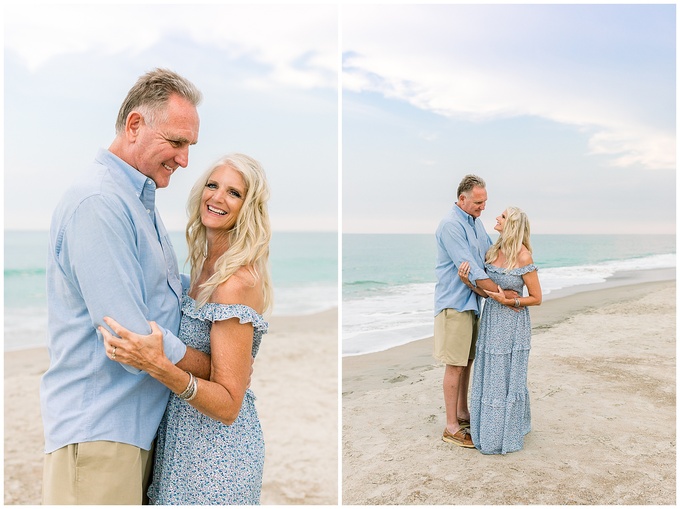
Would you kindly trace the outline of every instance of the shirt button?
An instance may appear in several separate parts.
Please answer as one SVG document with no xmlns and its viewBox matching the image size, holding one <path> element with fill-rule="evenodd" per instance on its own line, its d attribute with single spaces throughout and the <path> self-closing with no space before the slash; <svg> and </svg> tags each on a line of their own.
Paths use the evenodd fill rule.
<svg viewBox="0 0 680 509">
<path fill-rule="evenodd" d="M 151 214 L 149 213 L 151 213 L 150 209 L 146 209 L 147 213 Z"/>
</svg>

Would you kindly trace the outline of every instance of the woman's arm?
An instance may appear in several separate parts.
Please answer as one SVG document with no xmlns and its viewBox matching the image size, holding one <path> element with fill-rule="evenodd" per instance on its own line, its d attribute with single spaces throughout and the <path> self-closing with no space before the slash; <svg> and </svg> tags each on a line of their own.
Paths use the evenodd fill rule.
<svg viewBox="0 0 680 509">
<path fill-rule="evenodd" d="M 511 299 L 509 304 L 504 304 L 507 306 L 517 311 L 517 309 L 514 305 L 514 299 L 518 296 L 517 292 L 510 290 L 501 290 L 499 286 L 494 283 L 490 278 L 484 279 L 479 279 L 476 281 L 477 285 L 472 285 L 467 276 L 469 272 L 469 262 L 466 261 L 462 263 L 459 269 L 459 277 L 473 292 L 485 298 L 492 297 L 492 294 L 496 288 L 503 292 L 504 297 L 507 299 Z"/>
<path fill-rule="evenodd" d="M 238 318 L 213 322 L 211 330 L 211 369 L 210 380 L 196 379 L 196 396 L 188 402 L 197 409 L 212 418 L 231 425 L 238 416 L 244 396 L 250 380 L 252 357 L 253 327 L 251 323 L 241 324 Z M 182 394 L 192 383 L 192 377 L 179 367 L 171 363 L 158 347 L 160 332 L 155 324 L 152 324 L 152 334 L 148 336 L 140 336 L 126 330 L 114 321 L 107 319 L 107 324 L 122 338 L 115 338 L 107 332 L 103 332 L 108 355 L 116 347 L 116 361 L 123 363 L 129 363 L 145 371 L 177 394 Z M 245 304 L 259 311 L 262 305 L 261 289 L 258 285 L 250 284 L 240 271 L 214 291 L 211 301 L 223 304 Z"/>
<path fill-rule="evenodd" d="M 475 293 L 485 298 L 489 295 L 479 286 L 472 285 L 468 277 L 470 269 L 470 265 L 468 261 L 463 261 L 459 267 L 458 272 L 459 277 L 463 283 Z"/>
<path fill-rule="evenodd" d="M 499 286 L 499 292 L 487 292 L 491 298 L 507 306 L 521 307 L 539 305 L 542 303 L 542 292 L 537 271 L 535 270 L 522 275 L 523 279 L 529 295 L 525 297 L 521 296 L 514 298 L 508 298 L 503 292 Z M 527 250 L 519 253 L 518 262 L 521 266 L 531 265 L 533 261 L 531 254 Z"/>
<path fill-rule="evenodd" d="M 523 279 L 528 291 L 528 296 L 519 298 L 520 306 L 525 306 L 540 305 L 542 302 L 542 291 L 538 276 L 538 272 L 535 270 L 524 275 Z"/>
<path fill-rule="evenodd" d="M 211 362 L 210 355 L 188 346 L 187 347 L 185 356 L 175 365 L 185 371 L 193 373 L 197 377 L 205 379 L 209 379 L 211 372 Z"/>
</svg>

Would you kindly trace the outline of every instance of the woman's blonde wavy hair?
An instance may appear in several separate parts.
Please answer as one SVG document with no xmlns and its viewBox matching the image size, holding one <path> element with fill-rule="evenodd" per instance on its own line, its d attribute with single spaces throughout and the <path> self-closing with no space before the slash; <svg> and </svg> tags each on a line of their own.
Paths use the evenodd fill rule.
<svg viewBox="0 0 680 509">
<path fill-rule="evenodd" d="M 198 308 L 207 303 L 217 286 L 226 281 L 242 266 L 248 266 L 254 278 L 261 283 L 264 296 L 264 312 L 272 306 L 273 292 L 269 266 L 269 245 L 271 237 L 271 230 L 267 204 L 270 195 L 269 188 L 264 171 L 259 162 L 244 154 L 232 153 L 223 157 L 213 164 L 195 183 L 190 193 L 187 205 L 189 217 L 186 233 L 186 238 L 189 249 L 188 260 L 191 265 L 191 281 L 197 281 L 207 254 L 207 231 L 201 220 L 201 197 L 206 184 L 213 171 L 219 167 L 228 166 L 240 172 L 245 184 L 245 194 L 243 204 L 235 223 L 229 234 L 229 249 L 215 262 L 215 272 L 206 282 L 201 285 L 196 299 Z"/>
<path fill-rule="evenodd" d="M 499 237 L 486 254 L 486 261 L 491 264 L 497 259 L 500 251 L 504 253 L 506 257 L 506 269 L 510 270 L 517 267 L 519 253 L 523 244 L 532 253 L 532 248 L 530 242 L 530 225 L 527 215 L 519 208 L 510 206 L 505 210 L 506 218 L 503 229 L 500 233 Z"/>
</svg>

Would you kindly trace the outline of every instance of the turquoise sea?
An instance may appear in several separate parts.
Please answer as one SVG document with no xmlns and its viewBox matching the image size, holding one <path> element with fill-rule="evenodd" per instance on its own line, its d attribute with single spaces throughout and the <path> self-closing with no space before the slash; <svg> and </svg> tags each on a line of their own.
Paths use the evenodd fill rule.
<svg viewBox="0 0 680 509">
<path fill-rule="evenodd" d="M 338 235 L 333 232 L 315 233 L 273 232 L 270 250 L 270 258 L 275 300 L 273 311 L 273 316 L 310 314 L 338 307 Z M 4 231 L 4 303 L 5 351 L 46 345 L 46 299 L 45 262 L 47 254 L 48 232 Z M 171 232 L 172 241 L 180 264 L 180 272 L 189 273 L 189 267 L 184 265 L 187 254 L 187 250 L 183 232 Z"/>
<path fill-rule="evenodd" d="M 342 238 L 342 355 L 355 355 L 378 351 L 431 336 L 433 332 L 433 311 L 435 276 L 436 246 L 434 234 L 344 234 Z M 676 235 L 532 235 L 533 258 L 539 269 L 539 277 L 545 299 L 549 299 L 555 291 L 583 285 L 602 283 L 621 271 L 675 268 Z"/>
</svg>

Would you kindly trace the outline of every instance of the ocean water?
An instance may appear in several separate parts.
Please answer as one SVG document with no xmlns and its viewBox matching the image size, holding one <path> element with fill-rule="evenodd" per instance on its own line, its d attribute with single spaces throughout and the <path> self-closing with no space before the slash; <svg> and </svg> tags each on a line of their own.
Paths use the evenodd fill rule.
<svg viewBox="0 0 680 509">
<path fill-rule="evenodd" d="M 274 288 L 274 304 L 272 315 L 277 316 L 306 315 L 338 307 L 338 250 L 337 233 L 320 233 L 273 232 L 270 248 L 271 269 Z M 47 311 L 45 268 L 49 232 L 31 232 L 5 231 L 4 242 L 4 305 L 5 351 L 46 345 Z M 183 232 L 170 232 L 171 237 L 180 265 L 180 272 L 189 273 L 189 266 L 183 263 L 187 256 L 187 250 Z"/>
<path fill-rule="evenodd" d="M 433 311 L 435 278 L 436 246 L 434 235 L 422 234 L 344 234 L 342 248 L 342 350 L 344 357 L 379 351 L 431 336 L 433 332 Z M 602 283 L 621 271 L 632 271 L 675 267 L 676 240 L 674 235 L 532 235 L 532 244 L 535 264 L 539 267 L 539 278 L 545 299 L 549 299 L 554 291 L 584 285 Z"/>
</svg>

